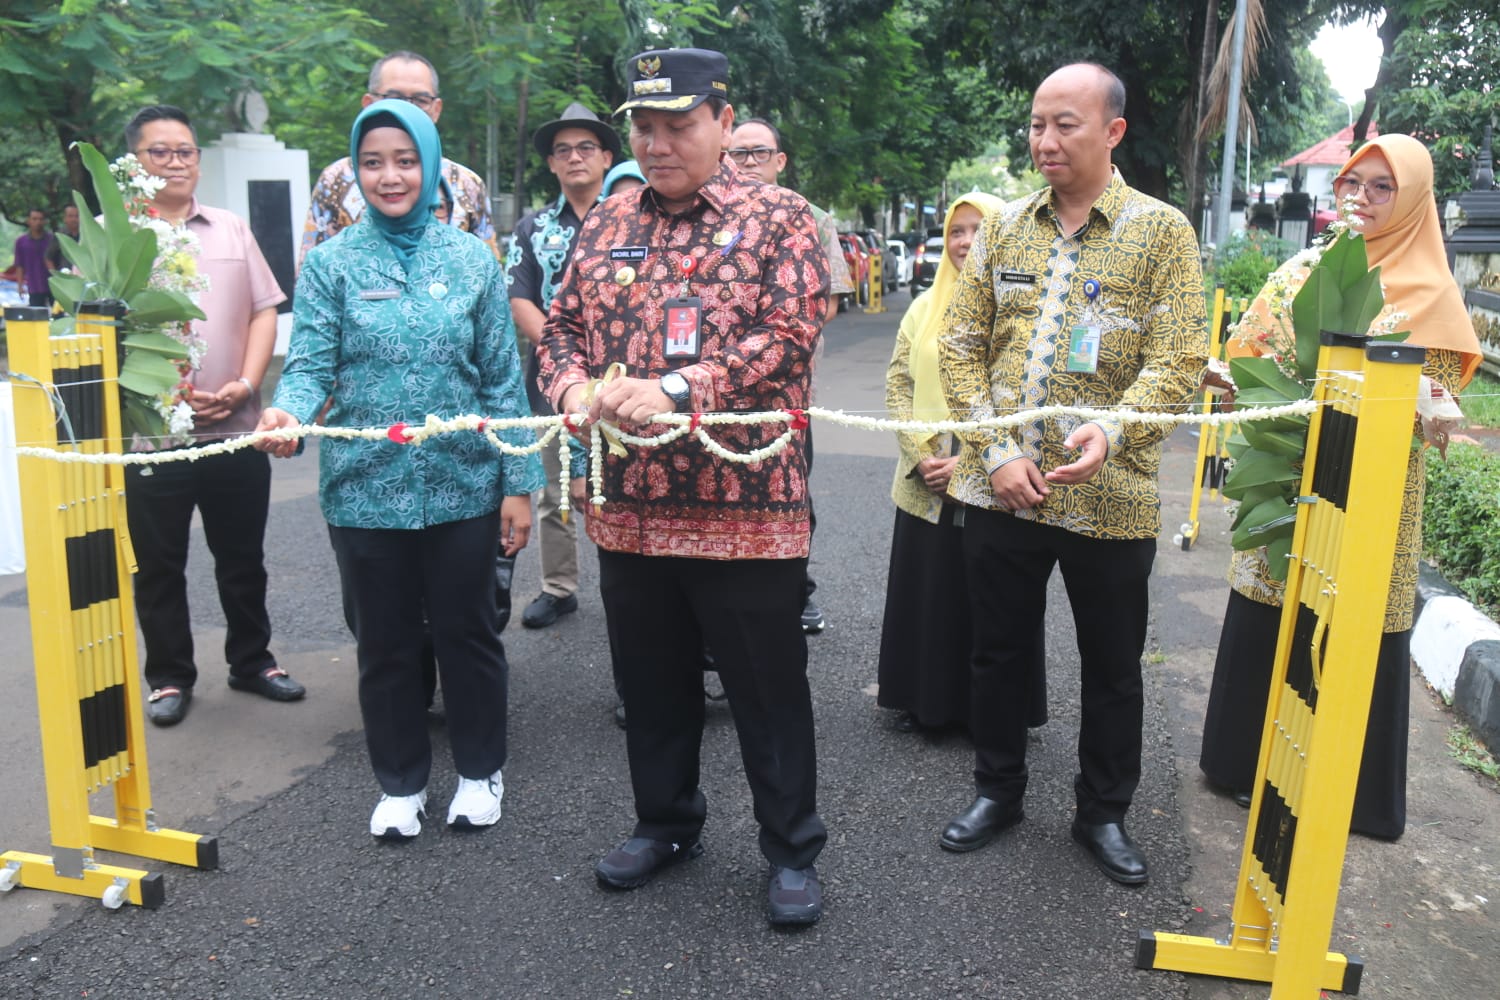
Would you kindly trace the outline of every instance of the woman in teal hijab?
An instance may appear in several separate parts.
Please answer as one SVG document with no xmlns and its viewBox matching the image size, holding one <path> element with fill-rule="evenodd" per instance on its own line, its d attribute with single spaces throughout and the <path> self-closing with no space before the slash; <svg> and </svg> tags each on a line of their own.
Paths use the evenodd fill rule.
<svg viewBox="0 0 1500 1000">
<path fill-rule="evenodd" d="M 458 784 L 446 817 L 451 827 L 485 827 L 500 819 L 506 749 L 508 666 L 496 626 L 494 564 L 499 546 L 512 555 L 525 544 L 530 528 L 530 494 L 544 484 L 538 459 L 501 454 L 481 433 L 449 433 L 412 448 L 401 439 L 399 427 L 471 414 L 497 419 L 528 416 L 504 281 L 491 250 L 475 236 L 435 220 L 442 146 L 428 115 L 405 101 L 381 100 L 364 109 L 351 129 L 351 153 L 368 208 L 360 220 L 308 252 L 297 283 L 291 344 L 273 407 L 265 409 L 259 429 L 293 428 L 311 422 L 329 399 L 328 426 L 391 429 L 377 439 L 324 439 L 320 447 L 320 500 L 341 577 L 345 615 L 357 644 L 359 697 L 371 763 L 382 793 L 368 827 L 378 839 L 407 839 L 420 833 L 431 763 L 421 662 L 425 618 L 430 619 Z M 283 458 L 293 453 L 293 442 L 266 442 L 260 447 Z M 515 445 L 535 440 L 527 430 L 505 435 Z"/>
</svg>

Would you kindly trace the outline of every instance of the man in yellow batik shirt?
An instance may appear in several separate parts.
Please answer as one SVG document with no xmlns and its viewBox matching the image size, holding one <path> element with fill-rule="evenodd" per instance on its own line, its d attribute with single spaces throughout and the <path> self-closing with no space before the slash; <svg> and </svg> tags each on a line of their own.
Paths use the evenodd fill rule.
<svg viewBox="0 0 1500 1000">
<path fill-rule="evenodd" d="M 1074 614 L 1082 673 L 1082 714 L 1073 834 L 1110 878 L 1134 886 L 1147 881 L 1147 862 L 1122 825 L 1140 776 L 1143 697 L 1140 660 L 1146 639 L 1149 580 L 1160 522 L 1157 482 L 1160 443 L 1172 425 L 1048 416 L 1010 430 L 968 433 L 948 493 L 966 506 L 963 543 L 976 631 L 972 664 L 972 731 L 976 752 L 976 799 L 942 832 L 942 847 L 961 852 L 976 849 L 1022 818 L 1032 646 L 1053 565 L 1060 565 Z M 1178 413 L 1192 398 L 1205 362 L 1207 330 L 1196 237 L 1181 212 L 1129 188 L 1112 166 L 1111 151 L 1125 135 L 1124 87 L 1113 73 L 1095 64 L 1074 64 L 1051 74 L 1034 94 L 1030 132 L 1032 160 L 1050 186 L 1008 206 L 982 225 L 949 308 L 940 355 L 945 396 L 955 418 L 983 419 L 1053 405 Z"/>
</svg>

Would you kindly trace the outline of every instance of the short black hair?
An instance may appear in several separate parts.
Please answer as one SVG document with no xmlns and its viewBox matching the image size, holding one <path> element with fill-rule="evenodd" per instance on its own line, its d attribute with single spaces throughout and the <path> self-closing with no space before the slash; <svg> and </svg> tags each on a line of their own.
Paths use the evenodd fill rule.
<svg viewBox="0 0 1500 1000">
<path fill-rule="evenodd" d="M 425 65 L 431 76 L 434 98 L 440 95 L 438 72 L 430 60 L 420 54 L 407 50 L 398 50 L 387 54 L 376 61 L 372 67 L 367 84 L 368 92 L 373 95 L 379 92 L 381 74 L 386 64 L 395 60 L 416 62 Z"/>
<path fill-rule="evenodd" d="M 779 152 L 783 151 L 783 138 L 779 129 L 770 121 L 762 117 L 751 117 L 735 123 L 735 129 L 747 125 L 760 125 L 772 133 L 775 144 L 775 150 Z"/>
<path fill-rule="evenodd" d="M 125 127 L 124 134 L 127 150 L 133 152 L 139 140 L 143 126 L 151 122 L 166 120 L 177 121 L 187 126 L 193 136 L 193 141 L 197 143 L 196 132 L 188 115 L 181 109 L 173 105 L 160 104 L 143 107 Z"/>
<path fill-rule="evenodd" d="M 719 117 L 728 105 L 728 102 L 726 98 L 714 95 L 709 95 L 704 102 L 710 109 L 715 118 Z"/>
<path fill-rule="evenodd" d="M 41 213 L 45 219 L 49 217 L 49 215 L 45 209 L 41 207 L 33 207 L 27 210 L 27 219 L 33 213 Z"/>
</svg>

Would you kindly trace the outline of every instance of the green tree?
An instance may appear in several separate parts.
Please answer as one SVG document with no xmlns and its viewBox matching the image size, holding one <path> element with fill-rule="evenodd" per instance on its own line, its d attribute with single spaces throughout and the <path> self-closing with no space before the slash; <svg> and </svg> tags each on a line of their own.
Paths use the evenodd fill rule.
<svg viewBox="0 0 1500 1000">
<path fill-rule="evenodd" d="M 121 147 L 120 130 L 131 111 L 142 104 L 160 101 L 180 105 L 210 134 L 235 123 L 234 99 L 245 90 L 313 89 L 342 74 L 357 73 L 370 53 L 358 34 L 377 23 L 365 13 L 328 0 L 304 0 L 290 17 L 286 5 L 272 0 L 118 0 L 12 0 L 0 25 L 0 131 L 6 137 L 51 133 L 67 178 L 54 187 L 90 191 L 86 174 L 71 145 L 84 140 L 109 151 Z"/>
<path fill-rule="evenodd" d="M 1403 132 L 1422 138 L 1432 152 L 1435 166 L 1435 189 L 1439 198 L 1468 190 L 1485 129 L 1500 117 L 1500 87 L 1496 87 L 1495 67 L 1500 64 L 1500 26 L 1491 10 L 1481 12 L 1468 5 L 1433 3 L 1397 37 L 1391 62 L 1391 93 L 1381 99 L 1381 130 Z"/>
</svg>

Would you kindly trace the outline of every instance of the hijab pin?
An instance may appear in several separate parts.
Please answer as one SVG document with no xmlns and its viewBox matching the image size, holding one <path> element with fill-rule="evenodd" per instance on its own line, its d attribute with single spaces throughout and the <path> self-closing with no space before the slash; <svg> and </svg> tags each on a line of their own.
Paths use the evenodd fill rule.
<svg viewBox="0 0 1500 1000">
<path fill-rule="evenodd" d="M 433 299 L 441 299 L 445 297 L 448 291 L 447 286 L 443 283 L 439 281 L 432 283 L 427 290 Z"/>
</svg>

